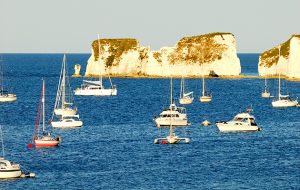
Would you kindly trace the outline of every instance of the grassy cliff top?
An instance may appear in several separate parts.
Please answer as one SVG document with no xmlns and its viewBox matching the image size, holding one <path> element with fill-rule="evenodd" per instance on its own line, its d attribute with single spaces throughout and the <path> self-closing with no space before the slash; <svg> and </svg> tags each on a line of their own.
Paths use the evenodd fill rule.
<svg viewBox="0 0 300 190">
<path fill-rule="evenodd" d="M 279 45 L 279 47 L 274 47 L 269 50 L 266 51 L 261 54 L 260 57 L 261 62 L 260 64 L 261 66 L 264 65 L 267 67 L 271 67 L 273 64 L 277 64 L 279 57 L 279 49 L 280 51 L 280 56 L 285 57 L 283 58 L 288 59 L 290 51 L 290 42 L 292 38 L 299 38 L 300 40 L 300 36 L 299 34 L 296 34 L 292 35 L 290 39 L 289 39 L 285 42 Z"/>
<path fill-rule="evenodd" d="M 128 38 L 122 38 L 120 39 L 100 39 L 100 44 L 101 48 L 100 49 L 100 54 L 103 50 L 104 52 L 104 46 L 109 46 L 109 50 L 108 50 L 110 53 L 115 55 L 115 57 L 118 57 L 122 55 L 122 53 L 127 52 L 127 51 L 136 47 L 140 45 L 136 39 Z M 94 40 L 92 44 L 92 46 L 95 58 L 95 61 L 97 61 L 99 56 L 99 47 L 98 40 Z"/>
<path fill-rule="evenodd" d="M 213 32 L 215 33 L 210 33 L 202 35 L 193 36 L 189 37 L 184 37 L 178 42 L 181 43 L 179 42 L 192 43 L 201 43 L 201 39 L 204 38 L 212 38 L 216 36 L 229 35 L 235 36 L 231 33 L 225 32 Z"/>
</svg>

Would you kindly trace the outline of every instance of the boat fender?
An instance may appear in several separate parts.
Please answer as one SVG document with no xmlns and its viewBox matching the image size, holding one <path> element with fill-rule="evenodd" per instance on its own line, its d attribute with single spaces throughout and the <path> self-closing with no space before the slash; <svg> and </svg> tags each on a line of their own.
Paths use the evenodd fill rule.
<svg viewBox="0 0 300 190">
<path fill-rule="evenodd" d="M 258 128 L 258 131 L 262 131 L 262 129 L 260 128 Z"/>
<path fill-rule="evenodd" d="M 60 142 L 62 141 L 62 140 L 60 136 L 59 136 L 55 139 Z"/>
</svg>

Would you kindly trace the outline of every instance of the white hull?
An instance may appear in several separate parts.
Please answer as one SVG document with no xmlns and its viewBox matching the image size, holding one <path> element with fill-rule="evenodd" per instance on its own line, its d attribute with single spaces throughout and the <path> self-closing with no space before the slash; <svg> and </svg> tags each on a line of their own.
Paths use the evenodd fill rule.
<svg viewBox="0 0 300 190">
<path fill-rule="evenodd" d="M 183 97 L 185 98 L 180 98 L 179 101 L 180 104 L 192 104 L 192 103 L 194 99 L 195 98 Z"/>
<path fill-rule="evenodd" d="M 116 96 L 117 94 L 117 89 L 95 89 L 97 90 L 93 89 L 79 89 L 75 90 L 75 95 L 82 96 Z"/>
<path fill-rule="evenodd" d="M 22 172 L 19 170 L 16 171 L 12 170 L 11 171 L 9 170 L 5 171 L 0 169 L 0 179 L 15 178 L 17 178 L 21 176 Z"/>
<path fill-rule="evenodd" d="M 64 109 L 55 109 L 54 111 L 55 115 L 76 115 L 77 110 L 70 108 L 66 108 Z"/>
<path fill-rule="evenodd" d="M 83 123 L 82 121 L 75 121 L 67 122 L 63 120 L 64 121 L 51 122 L 52 127 L 57 128 L 71 128 L 80 127 L 84 124 Z"/>
<path fill-rule="evenodd" d="M 200 102 L 205 102 L 203 103 L 210 102 L 211 102 L 212 98 L 211 96 L 201 96 L 199 99 Z"/>
<path fill-rule="evenodd" d="M 277 101 L 273 101 L 272 104 L 273 107 L 293 107 L 298 105 L 298 100 L 291 101 L 289 100 L 275 100 Z"/>
<path fill-rule="evenodd" d="M 15 94 L 2 94 L 4 95 L 0 95 L 0 102 L 12 102 L 17 100 L 17 98 Z"/>
<path fill-rule="evenodd" d="M 154 121 L 157 127 L 167 127 L 171 125 L 171 122 L 173 126 L 180 127 L 184 127 L 188 125 L 188 121 L 185 119 L 181 119 L 171 118 L 173 119 L 167 118 L 158 118 L 154 119 Z"/>
<path fill-rule="evenodd" d="M 270 98 L 271 96 L 269 92 L 263 92 L 261 95 L 262 98 Z"/>
<path fill-rule="evenodd" d="M 220 132 L 245 132 L 258 131 L 261 129 L 256 126 L 247 125 L 243 124 L 238 125 L 235 123 L 216 123 L 217 126 Z"/>
</svg>

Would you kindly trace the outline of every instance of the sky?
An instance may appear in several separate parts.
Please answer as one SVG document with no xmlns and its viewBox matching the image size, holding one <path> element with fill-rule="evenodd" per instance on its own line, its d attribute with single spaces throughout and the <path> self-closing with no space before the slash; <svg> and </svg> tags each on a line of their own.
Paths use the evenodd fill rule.
<svg viewBox="0 0 300 190">
<path fill-rule="evenodd" d="M 213 32 L 228 32 L 233 33 L 236 39 L 238 53 L 260 53 L 288 40 L 292 34 L 300 34 L 300 0 L 105 0 L 0 0 L 0 53 L 91 53 L 91 42 L 96 39 L 99 32 L 101 38 L 134 38 L 138 40 L 141 46 L 150 46 L 152 50 L 158 50 L 162 47 L 174 46 L 182 37 L 200 35 Z"/>
</svg>

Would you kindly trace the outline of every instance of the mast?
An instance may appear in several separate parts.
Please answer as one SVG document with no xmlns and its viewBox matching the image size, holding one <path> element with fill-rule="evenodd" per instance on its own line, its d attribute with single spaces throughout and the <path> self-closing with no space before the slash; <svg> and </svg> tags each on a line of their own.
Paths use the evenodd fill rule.
<svg viewBox="0 0 300 190">
<path fill-rule="evenodd" d="M 170 134 L 168 135 L 172 136 L 173 135 L 172 120 L 172 113 L 173 115 L 172 110 L 173 112 L 172 105 L 172 75 L 171 73 L 170 86 Z"/>
<path fill-rule="evenodd" d="M 62 105 L 62 109 L 66 108 L 65 107 L 65 101 L 66 97 L 65 90 L 65 86 L 66 70 L 66 56 L 64 53 L 63 62 L 63 73 L 61 85 L 62 97 L 61 101 Z"/>
<path fill-rule="evenodd" d="M 279 85 L 278 90 L 278 98 L 280 101 L 281 90 L 281 86 L 280 82 L 282 82 L 280 80 L 281 74 L 279 70 L 279 74 L 278 85 Z M 280 47 L 278 48 L 279 54 L 279 56 L 277 65 L 278 65 L 280 57 Z"/>
<path fill-rule="evenodd" d="M 183 98 L 184 90 L 184 80 L 182 75 L 180 90 L 180 98 Z"/>
<path fill-rule="evenodd" d="M 101 49 L 100 42 L 100 36 L 98 33 L 98 63 L 100 66 L 100 47 Z M 100 75 L 99 80 L 102 87 L 102 75 Z"/>
<path fill-rule="evenodd" d="M 205 93 L 203 92 L 205 92 L 204 83 L 204 77 L 202 73 L 202 95 L 203 97 Z"/>
<path fill-rule="evenodd" d="M 42 128 L 44 133 L 45 127 L 45 88 L 44 79 L 42 79 L 43 83 L 42 84 L 42 114 L 43 118 L 41 119 L 43 119 L 43 123 Z"/>
<path fill-rule="evenodd" d="M 3 136 L 2 132 L 3 134 L 2 130 L 2 126 L 0 124 L 1 135 L 2 149 L 2 156 L 4 160 L 4 155 L 5 157 L 4 152 L 4 145 L 3 140 Z"/>
</svg>

